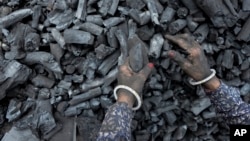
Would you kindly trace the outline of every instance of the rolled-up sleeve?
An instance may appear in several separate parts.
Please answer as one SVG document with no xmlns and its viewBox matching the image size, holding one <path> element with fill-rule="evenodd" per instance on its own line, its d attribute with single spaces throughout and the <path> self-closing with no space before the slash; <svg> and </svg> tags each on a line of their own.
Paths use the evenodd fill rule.
<svg viewBox="0 0 250 141">
<path fill-rule="evenodd" d="M 239 89 L 229 86 L 228 86 L 222 82 L 221 83 L 220 87 L 216 90 L 211 92 L 207 92 L 207 93 L 215 107 L 218 115 L 222 117 L 227 123 L 232 124 L 246 124 L 250 125 L 250 104 L 244 102 L 241 98 Z"/>
<path fill-rule="evenodd" d="M 100 130 L 98 136 L 97 140 L 100 141 L 130 141 L 131 139 L 131 124 L 134 114 L 131 108 L 125 103 L 117 102 L 109 108 L 106 114 Z"/>
</svg>

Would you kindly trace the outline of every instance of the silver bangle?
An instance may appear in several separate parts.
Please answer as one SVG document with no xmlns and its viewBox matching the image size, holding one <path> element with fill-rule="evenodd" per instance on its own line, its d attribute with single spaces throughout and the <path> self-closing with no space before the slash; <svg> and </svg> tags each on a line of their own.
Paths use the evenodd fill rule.
<svg viewBox="0 0 250 141">
<path fill-rule="evenodd" d="M 196 82 L 192 79 L 189 80 L 189 83 L 192 85 L 199 85 L 204 83 L 208 81 L 214 77 L 216 73 L 217 72 L 213 69 L 210 69 L 212 72 L 208 77 L 202 80 Z"/>
<path fill-rule="evenodd" d="M 137 110 L 141 107 L 142 103 L 142 101 L 139 95 L 136 91 L 129 87 L 124 85 L 119 85 L 115 87 L 114 92 L 114 96 L 117 101 L 117 93 L 118 89 L 124 89 L 129 91 L 130 92 L 136 97 L 137 101 L 137 106 L 132 108 L 132 110 Z"/>
</svg>

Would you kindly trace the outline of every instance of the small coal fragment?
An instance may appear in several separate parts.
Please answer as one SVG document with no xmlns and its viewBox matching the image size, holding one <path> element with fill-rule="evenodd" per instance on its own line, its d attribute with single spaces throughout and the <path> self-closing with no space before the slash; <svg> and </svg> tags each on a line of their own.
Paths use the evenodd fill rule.
<svg viewBox="0 0 250 141">
<path fill-rule="evenodd" d="M 250 31 L 247 29 L 250 29 L 250 18 L 248 18 L 248 19 L 244 24 L 242 28 L 237 37 L 238 40 L 247 42 L 250 41 L 250 36 L 249 38 Z"/>
<path fill-rule="evenodd" d="M 5 112 L 6 112 L 4 107 L 0 106 L 0 124 L 1 128 L 2 126 L 5 121 Z"/>
<path fill-rule="evenodd" d="M 106 16 L 109 10 L 111 5 L 112 5 L 112 0 L 103 0 L 102 3 L 101 3 L 97 6 L 99 6 L 99 12 L 104 16 Z"/>
<path fill-rule="evenodd" d="M 157 25 L 161 24 L 159 22 L 159 18 L 158 20 L 159 16 L 158 11 L 157 12 L 156 2 L 154 1 L 146 0 L 147 6 L 150 12 L 151 17 L 151 21 L 155 24 Z"/>
<path fill-rule="evenodd" d="M 60 46 L 61 48 L 65 49 L 65 44 L 66 44 L 64 39 L 60 32 L 56 29 L 55 28 L 51 30 L 51 33 L 53 37 L 57 42 Z"/>
<path fill-rule="evenodd" d="M 174 93 L 172 90 L 168 90 L 164 92 L 163 96 L 163 100 L 167 100 L 172 97 L 173 97 Z"/>
<path fill-rule="evenodd" d="M 92 45 L 94 41 L 94 36 L 87 32 L 82 31 L 78 30 L 70 29 L 66 29 L 68 30 L 65 30 L 63 35 L 64 35 L 65 42 L 68 43 L 84 44 L 87 44 Z"/>
<path fill-rule="evenodd" d="M 29 114 L 25 116 L 21 119 L 16 122 L 15 125 L 18 129 L 25 129 L 30 128 L 37 131 L 41 132 L 42 136 L 44 136 L 46 135 L 56 127 L 56 123 L 52 113 L 52 107 L 49 100 L 37 100 L 36 103 L 36 109 Z"/>
<path fill-rule="evenodd" d="M 88 92 L 74 96 L 73 97 L 69 102 L 70 105 L 75 105 L 90 99 L 98 96 L 102 94 L 101 88 L 100 87 L 96 87 L 98 88 L 95 88 L 91 90 L 88 91 Z"/>
<path fill-rule="evenodd" d="M 124 19 L 126 18 L 120 17 L 112 17 L 110 18 L 109 18 L 103 21 L 103 25 L 107 28 L 109 28 L 117 25 L 126 20 Z"/>
<path fill-rule="evenodd" d="M 131 0 L 126 0 L 126 4 L 132 8 L 140 10 L 144 7 L 145 7 L 145 3 L 141 0 L 135 0 L 137 1 Z"/>
<path fill-rule="evenodd" d="M 34 135 L 30 129 L 21 129 L 23 130 L 17 129 L 17 128 L 13 126 L 10 130 L 10 131 L 7 132 L 2 139 L 2 141 L 12 141 L 16 140 L 21 141 L 39 141 L 39 139 L 35 136 L 37 135 Z"/>
<path fill-rule="evenodd" d="M 145 24 L 149 23 L 151 16 L 150 17 L 150 12 L 149 11 L 145 11 L 145 12 L 140 13 L 139 17 L 140 15 L 140 25 L 147 25 Z"/>
<path fill-rule="evenodd" d="M 79 29 L 83 30 L 92 34 L 97 35 L 97 36 L 102 34 L 104 29 L 101 27 L 93 23 L 89 22 L 86 22 L 84 23 L 80 25 L 79 24 Z"/>
<path fill-rule="evenodd" d="M 177 118 L 174 112 L 172 111 L 167 111 L 169 112 L 165 112 L 163 115 L 166 122 L 170 125 L 172 125 L 176 122 Z"/>
<path fill-rule="evenodd" d="M 232 50 L 226 50 L 223 57 L 222 66 L 223 66 L 228 69 L 231 69 L 233 67 L 234 59 L 232 52 Z"/>
<path fill-rule="evenodd" d="M 64 112 L 64 115 L 67 116 L 74 116 L 79 115 L 82 111 L 84 109 L 89 109 L 90 107 L 90 105 L 88 101 L 87 102 L 83 102 L 77 105 L 68 107 Z"/>
<path fill-rule="evenodd" d="M 183 29 L 187 24 L 187 21 L 183 19 L 179 19 L 175 21 L 174 21 L 171 23 L 170 24 L 168 29 L 171 34 L 175 34 L 179 31 Z"/>
<path fill-rule="evenodd" d="M 7 112 L 6 117 L 7 118 L 9 122 L 11 122 L 17 119 L 21 116 L 22 112 L 21 114 L 21 108 L 22 104 L 21 102 L 14 99 L 12 99 L 9 104 Z"/>
<path fill-rule="evenodd" d="M 92 110 L 98 110 L 100 108 L 100 104 L 101 104 L 99 100 L 97 99 L 91 99 L 90 102 L 90 106 Z"/>
<path fill-rule="evenodd" d="M 41 14 L 42 14 L 42 7 L 40 5 L 36 5 L 33 9 L 34 13 L 33 11 L 33 17 L 31 18 L 33 18 L 31 26 L 34 28 L 38 28 L 38 26 Z"/>
<path fill-rule="evenodd" d="M 96 118 L 85 117 L 83 118 L 78 118 L 77 121 L 77 128 L 80 133 L 81 138 L 85 140 L 96 140 L 100 127 L 101 129 L 101 125 L 100 121 L 95 119 Z"/>
<path fill-rule="evenodd" d="M 250 67 L 250 63 L 247 59 L 242 62 L 240 70 L 245 70 L 249 68 Z"/>
<path fill-rule="evenodd" d="M 216 117 L 216 113 L 215 112 L 205 111 L 202 113 L 202 117 L 205 119 L 214 118 Z"/>
<path fill-rule="evenodd" d="M 140 39 L 144 41 L 150 40 L 153 35 L 154 35 L 155 29 L 151 27 L 147 26 L 149 25 L 145 25 L 143 26 L 136 31 L 138 32 L 136 32 Z"/>
<path fill-rule="evenodd" d="M 103 44 L 99 45 L 96 49 L 95 47 L 96 57 L 99 59 L 104 59 L 105 57 L 109 55 L 115 51 L 115 49 L 107 46 Z"/>
<path fill-rule="evenodd" d="M 166 7 L 161 16 L 161 20 L 159 21 L 163 24 L 166 23 L 167 24 L 171 22 L 176 12 L 173 8 L 169 7 Z"/>
<path fill-rule="evenodd" d="M 22 61 L 26 64 L 31 65 L 36 64 L 40 64 L 44 66 L 48 69 L 55 73 L 56 78 L 59 78 L 62 73 L 62 70 L 58 62 L 56 62 L 53 55 L 47 52 L 39 51 L 37 52 L 33 52 L 27 53 L 25 58 Z"/>
<path fill-rule="evenodd" d="M 110 15 L 114 15 L 115 14 L 118 7 L 119 1 L 120 0 L 112 0 L 112 6 L 111 4 L 110 8 L 108 12 Z"/>
<path fill-rule="evenodd" d="M 104 96 L 101 96 L 100 100 L 101 104 L 101 107 L 105 109 L 109 108 L 113 103 L 112 100 Z"/>
<path fill-rule="evenodd" d="M 191 111 L 196 115 L 200 115 L 198 114 L 207 108 L 211 105 L 210 99 L 206 97 L 202 98 L 201 98 L 194 101 L 193 102 L 191 105 Z"/>
<path fill-rule="evenodd" d="M 197 28 L 193 34 L 195 38 L 196 41 L 200 43 L 201 43 L 206 39 L 209 32 L 209 28 L 207 24 L 203 24 L 201 25 Z"/>
<path fill-rule="evenodd" d="M 73 140 L 75 135 L 74 136 L 74 131 L 76 127 L 74 126 L 76 126 L 75 119 L 71 118 L 63 117 L 59 115 L 57 115 L 59 113 L 56 113 L 56 118 L 61 123 L 63 123 L 61 129 L 60 127 L 60 131 L 59 131 L 50 138 L 50 141 L 66 140 Z"/>
<path fill-rule="evenodd" d="M 237 16 L 236 16 L 231 13 L 235 13 L 235 11 L 230 11 L 230 10 L 225 3 L 221 0 L 215 0 L 211 1 L 205 0 L 196 0 L 196 4 L 208 15 L 212 22 L 215 27 L 231 27 L 236 24 L 237 20 Z M 230 5 L 231 3 L 232 2 L 227 3 Z M 217 13 L 221 13 L 220 15 Z"/>
<path fill-rule="evenodd" d="M 79 19 L 84 21 L 86 17 L 87 13 L 87 0 L 79 0 L 78 2 L 78 6 L 75 16 L 76 17 Z"/>
<path fill-rule="evenodd" d="M 250 1 L 246 0 L 243 0 L 242 3 L 242 10 L 246 11 L 250 11 L 249 5 L 250 7 Z"/>
<path fill-rule="evenodd" d="M 0 78 L 1 76 L 0 83 L 0 91 L 1 89 L 0 96 L 0 100 L 4 98 L 7 90 L 13 88 L 18 85 L 23 83 L 26 82 L 31 73 L 31 71 L 27 66 L 23 65 L 16 61 L 1 60 L 0 63 L 0 74 L 1 72 Z"/>
<path fill-rule="evenodd" d="M 24 50 L 27 51 L 34 51 L 34 50 L 39 48 L 40 40 L 40 36 L 36 33 L 34 29 L 28 25 L 20 23 L 19 23 L 11 30 L 10 34 L 7 35 L 7 40 L 11 47 L 11 48 L 10 52 L 6 52 L 5 54 L 5 58 L 10 60 L 17 59 L 21 59 L 25 57 L 25 53 Z"/>
<path fill-rule="evenodd" d="M 188 14 L 188 9 L 184 7 L 182 7 L 178 9 L 177 12 L 178 17 L 183 18 L 185 18 Z"/>
<path fill-rule="evenodd" d="M 116 51 L 116 52 L 107 57 L 101 64 L 98 68 L 97 71 L 104 76 L 109 72 L 111 68 L 115 66 L 117 64 L 120 53 L 119 55 L 119 51 Z"/>
<path fill-rule="evenodd" d="M 50 88 L 54 85 L 55 81 L 48 78 L 42 75 L 38 75 L 31 80 L 33 84 L 37 87 L 41 87 Z"/>
<path fill-rule="evenodd" d="M 250 82 L 250 68 L 242 72 L 241 77 L 241 79 L 247 82 Z"/>
<path fill-rule="evenodd" d="M 21 9 L 16 11 L 15 11 L 6 16 L 5 16 L 1 18 L 0 19 L 0 27 L 4 27 L 3 28 L 13 25 L 13 24 L 18 22 L 22 20 L 24 18 L 32 14 L 34 12 L 30 9 Z"/>
<path fill-rule="evenodd" d="M 193 14 L 199 11 L 199 10 L 196 4 L 196 1 L 192 0 L 181 0 L 181 1 L 189 10 L 191 14 Z"/>
<path fill-rule="evenodd" d="M 174 139 L 177 140 L 183 139 L 187 131 L 187 125 L 183 125 L 179 127 L 178 127 L 173 136 Z"/>
<path fill-rule="evenodd" d="M 101 16 L 99 15 L 89 15 L 86 17 L 86 21 L 89 22 L 93 23 L 100 26 L 103 25 L 103 20 Z"/>
<path fill-rule="evenodd" d="M 199 25 L 197 22 L 193 21 L 193 18 L 191 16 L 187 16 L 187 25 L 188 29 L 192 32 L 195 31 L 195 30 Z"/>
<path fill-rule="evenodd" d="M 39 90 L 38 98 L 41 99 L 49 99 L 50 97 L 50 93 L 49 89 L 45 88 L 43 88 Z"/>
<path fill-rule="evenodd" d="M 154 57 L 152 58 L 158 59 L 160 57 L 162 46 L 163 46 L 164 40 L 161 34 L 158 33 L 157 35 L 156 33 L 150 41 L 150 43 L 149 56 Z"/>
<path fill-rule="evenodd" d="M 45 26 L 50 26 L 48 25 L 52 24 L 56 25 L 56 29 L 61 30 L 63 30 L 67 28 L 72 24 L 74 17 L 74 12 L 70 9 L 66 10 L 65 9 L 62 13 L 60 10 L 54 10 L 49 13 L 45 22 L 48 22 L 48 24 L 44 23 Z"/>
<path fill-rule="evenodd" d="M 140 24 L 141 22 L 140 15 L 140 11 L 136 9 L 130 9 L 129 12 L 129 16 L 135 21 Z"/>
</svg>

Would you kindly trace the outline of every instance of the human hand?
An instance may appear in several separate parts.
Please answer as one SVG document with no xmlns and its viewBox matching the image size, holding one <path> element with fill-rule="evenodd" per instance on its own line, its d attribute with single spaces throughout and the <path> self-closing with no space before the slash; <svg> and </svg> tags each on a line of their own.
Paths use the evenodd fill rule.
<svg viewBox="0 0 250 141">
<path fill-rule="evenodd" d="M 129 66 L 128 59 L 125 64 L 120 66 L 119 68 L 118 79 L 118 85 L 124 85 L 129 87 L 136 91 L 140 96 L 141 98 L 141 95 L 144 84 L 148 77 L 154 67 L 155 66 L 151 63 L 148 63 L 144 68 L 137 73 L 132 71 L 132 70 Z M 132 107 L 134 103 L 135 97 L 128 91 L 124 89 L 119 89 L 118 92 L 118 101 L 120 102 L 124 102 L 128 103 L 130 107 Z"/>
<path fill-rule="evenodd" d="M 209 76 L 212 72 L 211 73 L 210 67 L 207 61 L 207 59 L 201 47 L 190 35 L 186 34 L 183 34 L 174 36 L 170 35 L 165 35 L 165 38 L 177 44 L 189 54 L 187 58 L 185 58 L 178 52 L 172 50 L 168 52 L 168 56 L 179 64 L 182 69 L 192 78 L 197 81 L 203 80 L 204 79 Z M 220 81 L 215 77 L 214 77 L 204 84 L 205 87 L 211 90 L 217 89 L 220 85 Z"/>
</svg>

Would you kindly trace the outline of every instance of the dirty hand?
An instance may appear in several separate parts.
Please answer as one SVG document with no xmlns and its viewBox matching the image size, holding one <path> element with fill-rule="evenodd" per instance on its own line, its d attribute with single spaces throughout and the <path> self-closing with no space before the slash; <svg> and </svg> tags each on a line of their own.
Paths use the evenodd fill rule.
<svg viewBox="0 0 250 141">
<path fill-rule="evenodd" d="M 186 34 L 183 34 L 174 36 L 170 35 L 165 35 L 165 38 L 177 44 L 189 54 L 187 58 L 185 58 L 178 52 L 172 50 L 168 52 L 168 56 L 179 64 L 182 69 L 192 78 L 197 81 L 203 80 L 203 79 L 207 77 L 212 73 L 206 57 L 201 47 L 191 36 L 191 35 Z M 219 79 L 215 76 L 203 85 L 208 89 L 213 90 L 218 88 L 220 84 L 220 83 Z"/>
<path fill-rule="evenodd" d="M 144 68 L 137 73 L 132 71 L 132 70 L 129 66 L 128 59 L 125 64 L 120 66 L 119 68 L 118 79 L 118 85 L 124 85 L 129 87 L 136 91 L 141 97 L 141 95 L 144 84 L 148 77 L 154 67 L 155 66 L 151 63 L 147 64 L 149 65 L 144 66 Z M 120 102 L 124 102 L 128 103 L 131 108 L 134 104 L 135 98 L 129 91 L 123 89 L 119 89 L 118 92 L 118 101 Z"/>
</svg>

